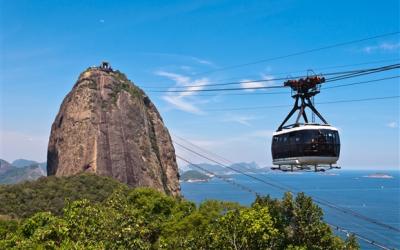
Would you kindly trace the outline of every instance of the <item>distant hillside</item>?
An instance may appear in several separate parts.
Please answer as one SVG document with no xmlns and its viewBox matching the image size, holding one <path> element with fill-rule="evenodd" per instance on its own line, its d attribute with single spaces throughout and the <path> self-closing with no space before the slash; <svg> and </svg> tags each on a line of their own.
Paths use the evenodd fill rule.
<svg viewBox="0 0 400 250">
<path fill-rule="evenodd" d="M 11 166 L 12 167 L 8 170 L 0 174 L 0 184 L 11 184 L 18 183 L 24 181 L 26 181 L 35 180 L 41 177 L 46 175 L 44 171 L 37 165 L 30 165 L 32 166 L 21 167 L 23 168 L 18 168 Z"/>
<path fill-rule="evenodd" d="M 236 172 L 233 170 L 236 170 L 244 172 L 263 172 L 267 169 L 261 167 L 256 164 L 258 163 L 253 162 L 245 163 L 247 162 L 243 162 L 239 163 L 235 163 L 227 166 L 230 168 L 225 167 L 215 164 L 201 163 L 196 165 L 207 170 L 216 174 L 220 174 L 225 175 L 229 174 L 233 174 Z M 188 170 L 196 170 L 197 172 L 198 168 L 196 166 L 188 165 L 183 168 L 183 169 Z"/>
<path fill-rule="evenodd" d="M 39 165 L 40 168 L 46 173 L 47 171 L 46 166 L 47 168 L 47 163 L 45 162 L 39 162 L 31 160 L 23 159 L 17 159 L 12 162 L 11 165 L 18 168 L 21 168 L 34 165 Z"/>
<path fill-rule="evenodd" d="M 11 169 L 12 167 L 10 163 L 2 159 L 0 159 L 0 175 L 5 172 Z"/>
<path fill-rule="evenodd" d="M 46 176 L 46 163 L 40 163 L 33 161 L 29 160 L 21 159 L 14 161 L 11 164 L 4 160 L 0 159 L 0 184 L 12 184 L 17 183 L 28 180 L 35 180 L 42 176 Z"/>
<path fill-rule="evenodd" d="M 22 159 L 19 159 L 15 160 L 10 164 L 15 167 L 20 168 L 32 165 L 38 164 L 38 162 L 32 160 Z"/>
<path fill-rule="evenodd" d="M 181 180 L 184 181 L 206 181 L 210 179 L 211 179 L 211 177 L 205 174 L 195 170 L 188 170 L 190 171 L 183 172 L 183 173 L 180 177 Z"/>
<path fill-rule="evenodd" d="M 27 182 L 11 185 L 0 185 L 0 215 L 8 215 L 13 217 L 22 218 L 28 217 L 39 211 L 49 211 L 57 215 L 61 214 L 63 208 L 66 200 L 73 201 L 83 199 L 87 199 L 90 201 L 101 202 L 106 198 L 118 187 L 124 188 L 126 186 L 108 177 L 103 177 L 91 174 L 84 174 L 70 177 L 43 177 L 35 181 Z"/>
</svg>

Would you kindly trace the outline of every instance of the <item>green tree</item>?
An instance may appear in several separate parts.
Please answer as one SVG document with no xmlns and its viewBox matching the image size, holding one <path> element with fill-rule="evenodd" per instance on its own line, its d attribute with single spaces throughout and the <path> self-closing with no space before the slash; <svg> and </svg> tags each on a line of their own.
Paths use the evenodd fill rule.
<svg viewBox="0 0 400 250">
<path fill-rule="evenodd" d="M 338 237 L 334 235 L 330 227 L 323 220 L 323 214 L 322 209 L 312 202 L 312 198 L 307 196 L 303 193 L 298 193 L 296 198 L 294 200 L 292 193 L 286 192 L 282 200 L 272 199 L 269 196 L 265 197 L 258 197 L 253 205 L 258 205 L 270 207 L 270 212 L 273 218 L 275 218 L 278 230 L 285 236 L 280 238 L 280 248 L 297 247 L 304 247 L 307 249 L 345 249 L 353 243 L 353 242 L 346 243 Z"/>
<path fill-rule="evenodd" d="M 27 216 L 36 210 L 28 208 L 27 204 L 17 207 L 15 215 L 23 215 L 18 219 L 14 219 L 10 216 L 0 216 L 0 249 L 288 249 L 293 250 L 316 249 L 344 249 L 348 250 L 359 249 L 355 237 L 351 234 L 345 242 L 333 234 L 330 228 L 322 219 L 322 211 L 311 199 L 300 192 L 295 198 L 288 192 L 281 201 L 270 197 L 258 197 L 251 207 L 243 207 L 236 203 L 216 201 L 206 201 L 197 206 L 192 202 L 179 197 L 171 197 L 150 188 L 132 188 L 101 177 L 85 175 L 60 179 L 61 187 L 52 189 L 56 183 L 53 179 L 20 185 L 16 189 L 12 187 L 0 188 L 0 198 L 7 200 L 13 197 L 19 201 L 26 199 L 34 204 L 40 204 L 39 212 Z M 61 191 L 82 192 L 82 194 L 64 194 L 61 199 L 64 208 L 54 200 Z M 6 204 L 2 211 L 12 213 L 11 209 L 17 204 L 11 201 L 12 205 Z M 95 187 L 99 188 L 101 195 L 96 195 Z M 63 199 L 67 197 L 76 197 L 68 201 Z M 6 195 L 3 190 L 13 191 Z M 100 188 L 103 183 L 105 189 Z"/>
<path fill-rule="evenodd" d="M 250 208 L 245 208 L 229 211 L 214 224 L 209 232 L 212 240 L 211 243 L 212 248 L 217 249 L 276 249 L 277 245 L 277 240 L 279 236 L 279 232 L 274 226 L 273 220 L 269 214 L 268 207 L 264 207 L 257 205 Z"/>
<path fill-rule="evenodd" d="M 242 208 L 239 204 L 231 202 L 225 202 L 213 200 L 209 200 L 201 203 L 197 210 L 193 203 L 180 203 L 184 206 L 188 206 L 187 210 L 182 208 L 175 210 L 182 212 L 174 213 L 173 217 L 164 224 L 157 247 L 167 249 L 210 249 L 210 240 L 209 232 L 210 226 L 218 220 L 218 219 L 229 211 Z"/>
</svg>

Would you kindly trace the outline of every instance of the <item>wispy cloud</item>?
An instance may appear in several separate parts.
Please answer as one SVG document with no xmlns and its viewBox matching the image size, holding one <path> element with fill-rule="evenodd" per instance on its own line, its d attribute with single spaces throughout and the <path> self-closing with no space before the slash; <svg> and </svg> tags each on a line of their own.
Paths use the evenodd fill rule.
<svg viewBox="0 0 400 250">
<path fill-rule="evenodd" d="M 155 74 L 161 76 L 165 77 L 175 82 L 175 86 L 168 90 L 186 90 L 190 92 L 168 93 L 161 98 L 176 108 L 183 111 L 195 114 L 201 114 L 205 113 L 195 104 L 198 104 L 197 100 L 190 98 L 197 94 L 196 90 L 200 90 L 204 88 L 204 85 L 207 85 L 209 82 L 208 78 L 204 78 L 194 79 L 194 80 L 190 77 L 172 72 L 162 71 L 156 71 Z M 183 88 L 175 88 L 178 86 Z"/>
<path fill-rule="evenodd" d="M 203 112 L 197 107 L 193 104 L 183 98 L 181 97 L 183 96 L 175 96 L 167 95 L 162 97 L 164 100 L 171 104 L 176 108 L 183 111 L 196 114 L 202 114 Z"/>
<path fill-rule="evenodd" d="M 208 60 L 203 59 L 195 57 L 191 57 L 194 61 L 200 64 L 206 65 L 210 66 L 215 67 L 215 64 L 212 62 Z"/>
<path fill-rule="evenodd" d="M 250 128 L 251 124 L 250 122 L 257 119 L 257 118 L 253 116 L 240 115 L 228 114 L 230 115 L 226 115 L 226 117 L 222 120 L 225 122 L 233 122 L 238 123 L 242 125 L 249 126 Z"/>
<path fill-rule="evenodd" d="M 156 71 L 155 74 L 161 76 L 168 78 L 176 82 L 177 85 L 183 86 L 188 85 L 190 81 L 190 77 L 184 76 L 180 74 L 173 73 L 164 71 Z"/>
<path fill-rule="evenodd" d="M 266 80 L 264 81 L 253 81 L 249 79 L 245 79 L 241 81 L 241 87 L 244 88 L 260 88 L 264 87 L 271 86 L 275 85 L 274 77 L 272 75 L 268 75 L 263 73 L 259 74 L 261 75 L 262 80 Z M 258 89 L 247 89 L 244 91 L 252 92 Z"/>
<path fill-rule="evenodd" d="M 244 88 L 257 88 L 264 87 L 264 82 L 258 82 L 252 81 L 248 79 L 245 79 L 241 81 L 241 87 Z M 254 89 L 245 89 L 245 91 L 250 92 L 252 92 L 256 90 Z"/>
<path fill-rule="evenodd" d="M 386 124 L 387 127 L 392 128 L 398 128 L 398 123 L 394 121 L 392 122 L 390 122 Z"/>
<path fill-rule="evenodd" d="M 400 49 L 400 42 L 395 43 L 389 42 L 385 42 L 378 45 L 373 45 L 364 47 L 363 50 L 366 53 L 370 53 L 378 51 L 385 51 L 387 52 L 396 51 Z"/>
<path fill-rule="evenodd" d="M 149 52 L 144 52 L 143 54 L 152 56 L 163 57 L 168 57 L 172 59 L 178 60 L 182 63 L 188 64 L 195 63 L 211 67 L 216 67 L 216 64 L 210 60 L 203 58 L 195 57 L 197 56 L 179 54 L 169 53 Z"/>
</svg>

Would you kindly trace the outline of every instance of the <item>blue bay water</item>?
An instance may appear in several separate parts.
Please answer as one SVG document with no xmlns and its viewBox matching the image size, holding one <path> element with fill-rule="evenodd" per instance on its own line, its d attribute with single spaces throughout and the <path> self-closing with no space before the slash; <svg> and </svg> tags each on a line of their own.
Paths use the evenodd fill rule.
<svg viewBox="0 0 400 250">
<path fill-rule="evenodd" d="M 349 209 L 394 227 L 400 228 L 400 171 L 383 171 L 394 177 L 390 179 L 370 178 L 364 177 L 379 171 L 356 171 L 332 170 L 324 174 L 309 172 L 297 172 L 293 173 L 271 172 L 264 174 L 257 174 L 257 178 L 282 186 L 288 187 L 295 192 L 302 191 L 318 200 L 328 201 L 338 206 Z M 214 177 L 210 182 L 181 183 L 182 191 L 185 198 L 198 203 L 204 200 L 213 199 L 238 202 L 244 205 L 250 205 L 255 199 L 254 195 Z M 324 211 L 324 219 L 329 222 L 396 249 L 400 249 L 400 234 L 365 221 L 347 213 L 343 213 L 326 206 L 320 205 Z M 284 191 L 242 175 L 230 175 L 229 178 L 264 195 L 268 194 L 275 198 L 282 198 Z M 376 249 L 371 244 L 360 242 L 362 249 Z M 343 233 L 334 232 L 345 238 Z"/>
</svg>

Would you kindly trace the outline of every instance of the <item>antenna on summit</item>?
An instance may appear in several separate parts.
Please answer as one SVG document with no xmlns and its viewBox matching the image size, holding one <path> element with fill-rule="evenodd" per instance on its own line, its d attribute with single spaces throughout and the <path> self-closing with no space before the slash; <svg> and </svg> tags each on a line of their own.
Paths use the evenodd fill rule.
<svg viewBox="0 0 400 250">
<path fill-rule="evenodd" d="M 113 70 L 110 64 L 108 64 L 110 63 L 106 61 L 102 61 L 101 65 L 98 67 L 101 69 L 108 72 L 112 72 Z"/>
</svg>

